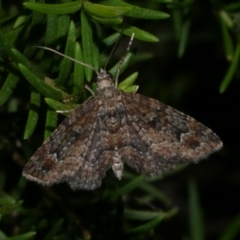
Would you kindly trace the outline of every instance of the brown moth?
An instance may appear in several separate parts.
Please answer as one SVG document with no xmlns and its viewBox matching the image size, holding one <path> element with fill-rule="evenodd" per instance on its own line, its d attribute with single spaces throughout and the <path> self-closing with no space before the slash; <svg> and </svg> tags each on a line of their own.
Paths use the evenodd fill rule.
<svg viewBox="0 0 240 240">
<path fill-rule="evenodd" d="M 28 179 L 47 186 L 62 182 L 67 182 L 73 190 L 82 189 L 92 190 L 100 187 L 102 180 L 105 176 L 107 171 L 111 168 L 118 179 L 122 178 L 125 163 L 140 173 L 150 176 L 156 176 L 175 167 L 176 164 L 186 162 L 195 163 L 205 158 L 222 147 L 222 143 L 218 136 L 208 128 L 191 117 L 154 99 L 135 93 L 126 93 L 116 88 L 109 73 L 102 69 L 97 74 L 97 80 L 98 92 L 87 100 L 67 117 L 44 143 L 40 147 L 31 158 L 23 170 L 23 175 Z"/>
</svg>

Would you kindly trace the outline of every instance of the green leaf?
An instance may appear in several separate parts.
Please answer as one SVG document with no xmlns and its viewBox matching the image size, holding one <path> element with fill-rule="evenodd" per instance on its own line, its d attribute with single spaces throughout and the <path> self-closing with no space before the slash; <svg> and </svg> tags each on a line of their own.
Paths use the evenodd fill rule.
<svg viewBox="0 0 240 240">
<path fill-rule="evenodd" d="M 58 25 L 57 30 L 58 30 L 57 34 L 57 38 L 58 40 L 62 38 L 64 38 L 65 39 L 68 33 L 70 21 L 70 17 L 67 15 L 61 15 L 59 16 L 58 17 Z"/>
<path fill-rule="evenodd" d="M 84 66 L 76 62 L 74 62 L 74 82 L 73 91 L 73 95 L 75 95 L 79 94 L 82 90 L 84 86 Z M 79 42 L 76 42 L 75 44 L 74 55 L 74 59 L 79 60 L 77 61 L 83 62 L 83 56 L 81 47 Z"/>
<path fill-rule="evenodd" d="M 33 11 L 32 14 L 31 18 L 32 17 L 31 27 L 34 27 L 38 25 L 39 24 L 43 24 L 41 23 L 45 21 L 45 14 L 39 12 Z"/>
<path fill-rule="evenodd" d="M 66 104 L 55 100 L 50 98 L 46 98 L 44 99 L 47 104 L 53 109 L 59 111 L 59 112 L 62 111 L 64 115 L 69 115 L 69 113 L 71 113 L 75 108 L 79 107 L 79 104 Z"/>
<path fill-rule="evenodd" d="M 221 18 L 222 14 L 222 10 L 219 14 L 220 15 L 220 19 L 222 34 L 222 36 L 224 47 L 226 58 L 229 61 L 231 61 L 233 57 L 234 52 L 233 47 L 233 43 L 232 38 L 228 30 L 228 27 L 226 23 L 222 17 Z"/>
<path fill-rule="evenodd" d="M 166 218 L 168 218 L 176 214 L 177 210 L 176 208 L 175 208 L 164 214 L 161 214 L 147 223 L 139 226 L 128 231 L 127 234 L 128 235 L 138 234 L 145 233 L 150 231 L 154 228 L 161 222 Z"/>
<path fill-rule="evenodd" d="M 113 26 L 113 30 L 114 29 L 119 32 L 131 37 L 133 33 L 135 34 L 134 36 L 135 38 L 143 41 L 152 42 L 157 42 L 160 40 L 157 37 L 147 32 L 136 27 L 125 24 L 122 24 L 118 26 Z"/>
<path fill-rule="evenodd" d="M 222 22 L 224 22 L 224 23 L 228 28 L 232 29 L 234 24 L 233 20 L 232 19 L 228 13 L 226 11 L 222 10 L 220 12 L 219 10 L 219 15 Z"/>
<path fill-rule="evenodd" d="M 178 56 L 180 59 L 183 55 L 185 51 L 186 46 L 188 41 L 189 36 L 190 26 L 191 24 L 190 19 L 188 19 L 184 22 L 183 23 L 181 29 L 180 37 L 179 42 Z"/>
<path fill-rule="evenodd" d="M 47 25 L 45 39 L 45 45 L 47 46 L 51 45 L 56 42 L 57 38 L 57 27 L 55 26 L 58 26 L 58 16 L 54 15 L 53 15 L 48 14 L 47 17 Z"/>
<path fill-rule="evenodd" d="M 110 46 L 116 42 L 120 38 L 121 34 L 119 33 L 115 33 L 111 35 L 102 40 L 102 41 L 106 46 Z"/>
<path fill-rule="evenodd" d="M 173 9 L 172 12 L 173 25 L 175 34 L 175 38 L 178 40 L 179 40 L 181 35 L 182 21 L 183 21 L 182 18 L 183 18 L 180 10 L 178 9 Z"/>
<path fill-rule="evenodd" d="M 104 18 L 116 18 L 120 16 L 124 15 L 131 10 L 131 7 L 125 7 L 117 6 L 119 7 L 101 5 L 100 4 L 96 4 L 88 2 L 84 2 L 84 8 L 89 14 Z"/>
<path fill-rule="evenodd" d="M 161 211 L 150 211 L 134 210 L 125 208 L 124 211 L 124 217 L 127 219 L 138 220 L 143 221 L 150 220 L 156 217 L 163 215 L 164 218 L 165 213 Z"/>
<path fill-rule="evenodd" d="M 92 46 L 93 52 L 93 66 L 95 70 L 96 68 L 97 72 L 100 68 L 100 55 L 97 43 L 95 42 L 94 41 Z"/>
<path fill-rule="evenodd" d="M 240 42 L 238 42 L 233 58 L 233 59 L 230 66 L 228 71 L 223 80 L 220 86 L 220 93 L 223 93 L 225 91 L 232 80 L 234 75 L 236 72 L 238 65 L 239 61 L 240 49 Z"/>
<path fill-rule="evenodd" d="M 18 51 L 16 49 L 12 48 L 12 46 L 11 44 L 3 33 L 0 30 L 0 49 L 1 49 L 8 54 L 15 63 L 21 63 L 24 65 L 28 66 L 28 68 L 35 72 L 35 74 L 39 77 L 44 77 L 44 74 L 39 71 L 29 60 Z"/>
<path fill-rule="evenodd" d="M 138 85 L 133 85 L 128 87 L 123 91 L 129 93 L 133 93 L 137 92 L 137 91 L 139 87 Z"/>
<path fill-rule="evenodd" d="M 16 63 L 20 63 L 22 65 L 27 66 L 30 71 L 34 72 L 34 74 L 38 77 L 43 79 L 45 77 L 43 73 L 38 69 L 23 55 L 17 50 L 13 48 L 11 50 L 12 54 L 10 56 L 14 59 Z"/>
<path fill-rule="evenodd" d="M 122 90 L 123 91 L 124 91 L 134 83 L 138 76 L 138 72 L 136 72 L 132 74 L 120 83 L 118 84 L 118 88 Z"/>
<path fill-rule="evenodd" d="M 168 205 L 171 203 L 171 200 L 162 192 L 157 188 L 153 186 L 153 184 L 146 182 L 143 183 L 138 187 L 147 193 L 147 195 L 152 196 L 154 198 L 158 199 Z M 147 178 L 146 180 L 148 180 Z"/>
<path fill-rule="evenodd" d="M 199 199 L 195 182 L 192 180 L 190 180 L 189 183 L 189 204 L 190 224 L 190 229 L 191 239 L 194 240 L 203 240 L 205 239 L 204 234 L 204 229 L 202 213 L 200 208 Z"/>
<path fill-rule="evenodd" d="M 14 43 L 23 29 L 24 27 L 25 26 L 20 26 L 22 27 L 19 27 L 15 29 L 13 29 L 11 30 L 6 33 L 5 32 L 5 37 L 9 43 L 10 46 L 10 44 L 14 44 Z"/>
<path fill-rule="evenodd" d="M 164 19 L 169 17 L 170 15 L 166 13 L 158 11 L 147 9 L 132 5 L 129 4 L 119 0 L 107 0 L 100 3 L 107 5 L 108 6 L 129 7 L 130 10 L 124 14 L 127 16 L 135 18 L 148 19 Z"/>
<path fill-rule="evenodd" d="M 33 91 L 31 92 L 30 109 L 28 114 L 28 118 L 24 133 L 24 139 L 28 139 L 32 134 L 35 129 L 36 126 L 38 121 L 39 111 L 40 106 L 41 102 L 41 98 L 39 93 L 35 91 Z"/>
<path fill-rule="evenodd" d="M 80 1 L 76 1 L 72 2 L 59 4 L 47 4 L 28 2 L 24 2 L 23 5 L 27 8 L 41 13 L 48 14 L 66 14 L 73 13 L 81 9 L 82 5 L 82 2 Z"/>
<path fill-rule="evenodd" d="M 64 85 L 69 81 L 71 72 L 72 72 L 72 67 L 73 61 L 69 59 L 65 58 L 62 61 L 59 74 L 57 79 L 56 80 L 56 84 L 60 86 Z M 71 21 L 69 27 L 67 39 L 67 41 L 64 54 L 71 57 L 72 56 L 74 55 L 74 51 L 76 39 L 76 29 L 75 25 L 73 21 Z"/>
<path fill-rule="evenodd" d="M 9 99 L 13 92 L 16 87 L 19 80 L 19 77 L 12 73 L 10 73 L 5 81 L 0 91 L 0 106 L 1 106 Z"/>
<path fill-rule="evenodd" d="M 53 98 L 57 100 L 61 100 L 62 98 L 62 94 L 61 92 L 56 90 L 48 85 L 46 83 L 36 76 L 36 74 L 31 71 L 25 66 L 21 64 L 18 64 L 20 70 L 29 83 L 34 87 L 42 94 L 47 97 L 49 97 Z"/>
<path fill-rule="evenodd" d="M 52 133 L 55 129 L 57 125 L 58 115 L 56 111 L 50 108 L 47 111 L 46 121 L 45 126 L 44 136 L 44 140 L 48 138 Z"/>
<path fill-rule="evenodd" d="M 24 15 L 20 15 L 15 22 L 13 26 L 13 28 L 17 28 L 23 25 L 28 21 L 29 17 L 30 16 Z"/>
<path fill-rule="evenodd" d="M 145 181 L 145 176 L 141 175 L 139 176 L 138 176 L 130 182 L 122 187 L 117 189 L 113 194 L 112 192 L 112 198 L 115 199 L 119 196 L 125 195 L 137 188 L 139 185 L 140 184 Z"/>
<path fill-rule="evenodd" d="M 58 24 L 58 16 L 54 15 L 47 15 L 47 25 L 45 39 L 45 46 L 50 46 L 57 41 L 57 27 L 56 27 Z M 39 68 L 40 68 L 42 72 L 47 72 L 52 66 L 53 58 L 51 57 L 51 53 L 47 51 L 44 51 L 44 53 L 45 57 L 42 57 L 41 63 Z"/>
<path fill-rule="evenodd" d="M 92 48 L 93 44 L 92 33 L 92 29 L 90 21 L 88 18 L 88 17 L 85 12 L 86 11 L 82 11 L 81 14 L 81 25 L 82 43 L 83 55 L 84 63 L 89 64 L 87 65 L 93 66 L 93 50 Z M 93 70 L 89 68 L 85 67 L 84 70 L 85 70 L 85 74 L 87 81 L 91 81 L 93 74 Z"/>
<path fill-rule="evenodd" d="M 109 73 L 111 73 L 113 77 L 113 80 L 115 80 L 117 72 L 117 71 L 119 68 L 119 64 L 121 64 L 120 73 L 119 75 L 127 68 L 135 55 L 135 51 L 131 50 L 131 51 L 127 53 L 123 60 L 123 61 L 122 63 L 122 59 L 109 70 Z"/>
<path fill-rule="evenodd" d="M 123 21 L 124 20 L 120 17 L 116 18 L 102 18 L 94 16 L 91 16 L 93 20 L 94 20 L 100 23 L 101 24 L 109 26 L 112 26 L 121 24 Z"/>
<path fill-rule="evenodd" d="M 102 53 L 101 51 L 100 58 L 100 66 L 105 66 L 107 62 L 108 65 L 109 58 L 111 53 L 114 46 L 111 46 L 115 43 L 120 39 L 121 34 L 119 33 L 115 33 L 106 38 L 102 40 L 102 43 L 106 45 L 107 47 Z"/>
</svg>

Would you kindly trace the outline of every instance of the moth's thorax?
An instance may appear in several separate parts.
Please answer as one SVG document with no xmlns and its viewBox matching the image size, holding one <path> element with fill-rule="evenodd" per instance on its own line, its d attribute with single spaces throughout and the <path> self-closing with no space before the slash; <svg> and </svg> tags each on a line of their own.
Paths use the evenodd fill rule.
<svg viewBox="0 0 240 240">
<path fill-rule="evenodd" d="M 97 82 L 98 90 L 104 89 L 109 87 L 113 87 L 114 85 L 113 83 L 111 74 L 110 74 L 103 69 L 100 69 L 100 71 L 97 76 Z"/>
<path fill-rule="evenodd" d="M 98 87 L 99 87 L 97 95 L 94 97 L 99 100 L 98 101 L 99 107 L 98 114 L 101 120 L 101 121 L 109 132 L 117 132 L 121 127 L 125 118 L 124 115 L 125 109 L 124 105 L 122 101 L 122 92 L 116 88 L 112 82 L 112 80 L 109 76 L 108 80 L 106 77 L 106 79 L 102 78 L 103 79 L 97 78 L 99 79 L 98 83 Z"/>
<path fill-rule="evenodd" d="M 103 69 L 100 69 L 100 71 L 97 77 L 98 93 L 96 97 L 98 98 L 99 103 L 101 106 L 101 116 L 109 116 L 113 117 L 118 115 L 119 113 L 119 107 L 122 103 L 122 96 L 121 91 L 116 88 L 115 88 L 114 84 L 112 80 L 112 76 L 107 72 Z"/>
</svg>

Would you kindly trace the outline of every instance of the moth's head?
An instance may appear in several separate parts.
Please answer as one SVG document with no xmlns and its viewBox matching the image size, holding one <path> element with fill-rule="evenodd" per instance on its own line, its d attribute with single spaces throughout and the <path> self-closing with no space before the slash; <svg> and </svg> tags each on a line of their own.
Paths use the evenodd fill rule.
<svg viewBox="0 0 240 240">
<path fill-rule="evenodd" d="M 96 82 L 99 90 L 102 89 L 107 88 L 115 85 L 113 83 L 112 80 L 112 75 L 104 69 L 101 68 L 96 77 Z"/>
</svg>

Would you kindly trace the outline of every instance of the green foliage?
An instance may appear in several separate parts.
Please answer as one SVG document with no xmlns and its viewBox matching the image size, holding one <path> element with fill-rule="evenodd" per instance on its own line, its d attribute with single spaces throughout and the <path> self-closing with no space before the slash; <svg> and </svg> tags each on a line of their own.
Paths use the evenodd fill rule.
<svg viewBox="0 0 240 240">
<path fill-rule="evenodd" d="M 200 207 L 199 199 L 197 191 L 195 182 L 191 179 L 189 182 L 189 203 L 190 223 L 190 235 L 192 240 L 203 240 L 205 239 L 204 234 L 204 230 L 202 213 Z"/>
<path fill-rule="evenodd" d="M 20 8 L 12 9 L 2 3 L 0 11 L 0 79 L 1 83 L 0 98 L 1 113 L 12 120 L 0 129 L 6 128 L 7 135 L 0 136 L 0 239 L 115 239 L 116 235 L 120 239 L 160 239 L 162 233 L 156 230 L 179 213 L 178 209 L 169 196 L 159 189 L 160 180 L 169 178 L 184 169 L 187 165 L 180 165 L 175 171 L 156 178 L 149 179 L 143 176 L 137 176 L 125 170 L 123 180 L 119 183 L 110 172 L 101 189 L 91 192 L 73 192 L 64 185 L 48 188 L 40 187 L 21 178 L 22 167 L 42 140 L 48 137 L 56 127 L 58 115 L 55 110 L 62 111 L 62 115 L 67 115 L 90 95 L 83 87 L 87 83 L 95 92 L 96 86 L 92 81 L 94 73 L 92 69 L 34 46 L 47 46 L 88 65 L 97 70 L 105 65 L 112 48 L 122 34 L 127 36 L 128 42 L 134 31 L 137 44 L 151 44 L 152 50 L 136 57 L 136 49 L 131 49 L 126 55 L 123 62 L 118 61 L 109 71 L 115 79 L 120 64 L 120 74 L 124 73 L 132 62 L 143 62 L 153 57 L 155 44 L 161 39 L 161 28 L 153 24 L 158 24 L 171 16 L 175 37 L 178 47 L 176 51 L 179 58 L 183 58 L 188 48 L 191 35 L 192 18 L 191 13 L 195 0 L 161 0 L 149 1 L 136 5 L 137 1 L 104 0 L 91 2 L 84 0 L 73 1 L 69 0 L 55 1 L 24 1 Z M 238 15 L 240 4 L 233 3 L 216 8 L 213 4 L 221 32 L 222 44 L 229 67 L 220 85 L 220 93 L 225 92 L 238 71 L 240 48 L 239 42 Z M 203 225 L 204 219 L 201 214 L 199 201 L 195 183 L 190 181 L 189 190 L 190 240 L 206 239 Z M 118 87 L 125 92 L 136 92 L 139 86 L 135 84 L 139 72 L 134 72 L 119 82 Z M 239 232 L 239 217 L 238 215 L 224 232 L 220 240 L 232 240 Z M 160 91 L 165 95 L 169 95 L 162 83 Z M 150 24 L 148 33 L 145 23 Z M 154 82 L 150 88 L 155 89 Z M 155 26 L 158 30 L 152 33 Z M 147 86 L 144 90 L 149 91 Z"/>
</svg>

